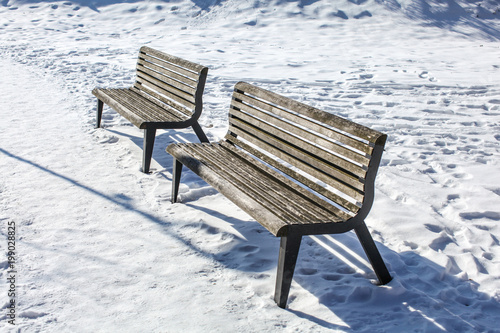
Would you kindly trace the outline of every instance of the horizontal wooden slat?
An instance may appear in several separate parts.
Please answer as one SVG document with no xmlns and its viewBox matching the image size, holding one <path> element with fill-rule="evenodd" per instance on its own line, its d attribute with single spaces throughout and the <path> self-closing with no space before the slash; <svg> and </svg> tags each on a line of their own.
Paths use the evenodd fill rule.
<svg viewBox="0 0 500 333">
<path fill-rule="evenodd" d="M 301 216 L 301 220 L 306 221 L 309 223 L 313 221 L 322 222 L 330 222 L 336 215 L 324 208 L 329 203 L 323 202 L 316 197 L 314 199 L 300 191 L 301 188 L 294 183 L 283 182 L 279 175 L 261 163 L 251 157 L 245 158 L 246 154 L 233 148 L 233 150 L 221 144 L 215 144 L 221 148 L 213 150 L 212 158 L 215 163 L 219 162 L 224 159 L 230 158 L 233 162 L 234 169 L 222 168 L 228 172 L 235 175 L 235 180 L 253 188 L 254 184 L 259 196 L 263 197 L 265 201 L 273 202 L 274 209 L 283 210 L 287 214 L 291 213 Z"/>
<path fill-rule="evenodd" d="M 239 190 L 228 199 L 238 202 L 242 198 L 242 194 L 244 194 L 263 207 L 279 218 L 281 226 L 287 223 L 285 221 L 291 220 L 296 223 L 299 222 L 298 217 L 293 215 L 282 209 L 273 209 L 274 207 L 270 206 L 268 201 L 263 200 L 262 196 L 257 195 L 256 191 L 252 190 L 249 186 L 245 186 L 242 182 L 236 182 L 229 172 L 225 172 L 219 163 L 210 163 L 207 159 L 208 153 L 200 154 L 192 149 L 186 149 L 193 146 L 191 144 L 187 144 L 180 147 L 189 155 L 197 159 L 204 167 L 209 169 L 213 174 L 227 182 Z M 216 185 L 217 184 L 212 184 L 220 191 L 224 191 L 224 188 Z M 265 227 L 267 222 L 268 221 L 263 221 Z M 275 228 L 277 226 L 270 226 L 271 228 Z M 248 182 L 247 184 L 253 185 L 252 183 Z"/>
<path fill-rule="evenodd" d="M 143 125 L 144 121 L 141 117 L 122 104 L 120 100 L 113 96 L 110 91 L 113 89 L 107 89 L 95 88 L 92 92 L 97 98 L 109 106 L 130 121 L 131 123 L 140 128 Z"/>
<path fill-rule="evenodd" d="M 170 70 L 188 78 L 196 81 L 199 76 L 199 72 L 190 70 L 184 67 L 181 67 L 179 64 L 165 61 L 152 56 L 147 54 L 140 53 L 138 61 L 142 61 Z"/>
<path fill-rule="evenodd" d="M 184 115 L 191 117 L 199 117 L 202 109 L 202 97 L 208 68 L 204 66 L 165 53 L 145 46 L 140 49 L 136 70 L 137 75 L 135 84 L 131 89 L 154 102 L 158 101 L 178 110 Z"/>
<path fill-rule="evenodd" d="M 268 124 L 284 130 L 288 133 L 293 133 L 293 135 L 288 135 L 285 140 L 289 140 L 294 144 L 306 150 L 310 150 L 323 159 L 330 160 L 334 163 L 360 177 L 364 177 L 366 170 L 364 166 L 368 166 L 369 160 L 366 155 L 362 155 L 316 135 L 300 127 L 263 113 L 258 110 L 244 104 L 233 101 L 233 106 L 238 108 L 230 108 L 230 114 L 249 122 L 256 126 L 262 126 L 268 128 L 267 132 L 274 132 Z M 346 158 L 362 165 L 357 165 L 345 159 Z M 338 155 L 345 157 L 341 159 Z M 337 155 L 330 153 L 335 152 Z"/>
<path fill-rule="evenodd" d="M 184 121 L 188 118 L 176 110 L 160 107 L 151 101 L 143 97 L 129 89 L 96 89 L 94 94 L 100 99 L 128 119 L 135 125 L 140 128 L 142 128 L 142 124 L 148 122 L 179 122 Z"/>
<path fill-rule="evenodd" d="M 148 68 L 153 70 L 158 73 L 157 78 L 161 80 L 161 77 L 167 77 L 178 81 L 189 87 L 196 88 L 197 80 L 180 74 L 155 64 L 139 58 L 137 64 L 137 68 Z"/>
<path fill-rule="evenodd" d="M 231 117 L 231 124 L 236 127 L 248 132 L 259 135 L 259 139 L 277 148 L 281 151 L 287 153 L 291 158 L 288 162 L 295 166 L 299 167 L 304 163 L 330 176 L 343 182 L 356 189 L 360 190 L 364 189 L 363 178 L 355 175 L 347 169 L 343 169 L 339 166 L 328 161 L 329 156 L 324 154 L 322 150 L 306 143 L 265 123 L 253 122 L 251 118 L 243 119 L 239 117 L 244 115 L 239 114 L 238 117 Z M 344 160 L 345 164 L 349 167 L 353 165 Z M 295 160 L 299 161 L 298 165 L 292 161 Z"/>
<path fill-rule="evenodd" d="M 199 162 L 198 166 L 192 170 L 198 173 L 201 167 L 208 169 L 219 179 L 223 180 L 239 190 L 228 198 L 240 204 L 243 192 L 245 195 L 245 204 L 249 201 L 248 197 L 281 219 L 281 225 L 295 224 L 328 223 L 342 222 L 351 217 L 337 208 L 320 199 L 316 196 L 278 174 L 273 174 L 272 170 L 250 157 L 246 158 L 244 154 L 234 148 L 215 143 L 216 144 L 175 144 L 168 147 L 168 151 L 177 158 L 181 156 L 191 156 Z M 214 181 L 215 187 L 223 192 L 220 181 Z M 267 220 L 259 219 L 259 222 L 270 229 L 276 226 L 266 226 Z M 227 163 L 231 164 L 231 168 L 227 168 Z"/>
<path fill-rule="evenodd" d="M 265 140 L 260 139 L 263 134 L 256 129 L 238 124 L 238 127 L 234 126 L 234 121 L 229 128 L 231 132 L 243 137 L 246 140 L 269 152 L 278 158 L 293 165 L 309 174 L 315 178 L 333 186 L 340 191 L 361 202 L 363 196 L 362 192 L 358 189 L 349 186 L 335 178 L 322 172 L 299 160 L 294 156 L 279 149 L 283 147 L 280 142 L 271 139 Z"/>
<path fill-rule="evenodd" d="M 359 210 L 359 206 L 349 201 L 335 193 L 329 190 L 308 178 L 272 158 L 258 150 L 255 149 L 246 143 L 229 134 L 225 138 L 229 143 L 222 143 L 225 145 L 235 145 L 241 148 L 265 163 L 273 167 L 289 177 L 322 196 L 328 200 L 334 202 L 347 211 L 355 213 Z M 341 216 L 339 212 L 337 215 Z"/>
<path fill-rule="evenodd" d="M 140 48 L 140 53 L 151 55 L 155 57 L 169 62 L 188 69 L 194 72 L 198 73 L 206 67 L 190 61 L 174 56 L 165 53 L 146 46 Z"/>
<path fill-rule="evenodd" d="M 130 89 L 136 93 L 140 94 L 143 97 L 157 104 L 162 107 L 170 107 L 189 117 L 193 115 L 194 104 L 190 103 L 186 101 L 183 105 L 173 101 L 173 100 L 167 98 L 163 95 L 158 94 L 156 91 L 150 89 L 148 86 L 142 85 L 140 89 L 133 85 Z M 161 103 L 167 104 L 165 105 L 167 106 L 159 104 Z M 190 108 L 190 109 L 186 107 L 187 104 Z"/>
<path fill-rule="evenodd" d="M 298 192 L 302 196 L 313 202 L 330 213 L 341 218 L 341 219 L 346 220 L 352 216 L 349 214 L 317 196 L 323 194 L 331 193 L 324 188 L 315 183 L 307 187 L 318 193 L 315 194 L 301 186 L 296 182 L 286 177 L 275 170 L 256 159 L 257 156 L 245 153 L 240 149 L 236 148 L 233 144 L 224 141 L 220 143 L 220 145 L 235 155 L 244 160 L 248 163 L 253 165 L 257 169 L 261 170 L 262 173 L 267 173 L 271 175 L 279 181 L 283 185 L 294 191 Z M 351 207 L 352 210 L 357 210 L 357 207 Z M 326 195 L 325 198 L 329 199 Z M 291 178 L 298 179 L 293 177 Z"/>
<path fill-rule="evenodd" d="M 192 87 L 186 86 L 174 80 L 163 77 L 160 79 L 155 76 L 155 72 L 145 68 L 141 68 L 138 66 L 137 72 L 137 76 L 142 78 L 154 84 L 160 88 L 159 91 L 168 91 L 175 94 L 180 96 L 188 100 L 194 99 L 194 94 L 196 90 Z"/>
<path fill-rule="evenodd" d="M 240 92 L 244 91 L 246 95 L 251 95 L 259 99 L 265 100 L 270 104 L 278 105 L 283 108 L 299 112 L 301 114 L 317 121 L 342 130 L 355 136 L 369 141 L 373 143 L 383 134 L 375 130 L 323 111 L 302 103 L 254 86 L 244 82 L 240 82 L 235 86 L 235 90 Z"/>
<path fill-rule="evenodd" d="M 278 236 L 283 235 L 283 227 L 285 227 L 283 220 L 244 192 L 240 190 L 231 183 L 221 177 L 210 168 L 188 153 L 184 152 L 181 145 L 177 144 L 172 144 L 167 147 L 167 151 L 179 161 L 190 169 L 208 183 L 233 202 L 244 211 L 258 221 L 265 221 L 266 227 L 273 235 Z"/>
<path fill-rule="evenodd" d="M 221 161 L 227 160 L 232 157 L 218 149 L 220 145 L 216 144 L 204 147 L 199 144 L 194 144 L 189 146 L 191 149 L 190 153 L 198 154 L 200 160 L 212 168 L 222 177 L 236 186 L 242 191 L 250 195 L 261 204 L 265 204 L 266 207 L 285 221 L 292 223 L 316 222 L 317 223 L 330 221 L 331 216 L 326 215 L 324 211 L 320 211 L 315 205 L 305 201 L 296 194 L 277 183 L 275 179 L 271 178 L 265 173 L 261 173 L 256 169 L 242 163 L 241 159 L 233 157 L 230 170 Z"/>
<path fill-rule="evenodd" d="M 118 101 L 139 116 L 146 122 L 154 122 L 177 121 L 181 121 L 182 119 L 177 112 L 171 109 L 170 110 L 160 107 L 146 99 L 141 98 L 129 90 L 111 90 L 107 92 L 109 96 Z"/>
<path fill-rule="evenodd" d="M 186 104 L 186 102 L 193 104 L 195 103 L 195 97 L 182 91 L 175 88 L 155 79 L 144 75 L 138 71 L 135 86 L 141 90 L 141 85 L 147 85 L 150 89 L 155 91 L 161 94 L 163 94 L 182 104 Z"/>
<path fill-rule="evenodd" d="M 300 115 L 270 104 L 250 96 L 235 91 L 233 95 L 234 97 L 232 103 L 234 106 L 239 107 L 245 105 L 256 110 L 262 110 L 281 117 L 287 120 L 293 124 L 300 124 L 300 126 L 296 126 L 296 128 L 305 127 L 310 132 L 309 136 L 312 137 L 314 136 L 319 139 L 311 139 L 314 141 L 320 139 L 321 135 L 338 142 L 336 145 L 338 147 L 347 146 L 369 155 L 373 149 L 371 145 L 344 134 L 332 128 L 325 125 L 304 117 Z"/>
</svg>

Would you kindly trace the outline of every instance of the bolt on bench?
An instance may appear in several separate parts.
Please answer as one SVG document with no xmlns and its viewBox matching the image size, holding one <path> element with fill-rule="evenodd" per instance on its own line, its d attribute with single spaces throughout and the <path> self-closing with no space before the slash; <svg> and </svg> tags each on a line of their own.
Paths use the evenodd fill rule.
<svg viewBox="0 0 500 333">
<path fill-rule="evenodd" d="M 240 82 L 235 86 L 229 113 L 229 129 L 225 139 L 217 143 L 181 143 L 168 145 L 167 150 L 174 158 L 172 203 L 177 201 L 182 165 L 186 166 L 233 202 L 276 236 L 281 237 L 275 294 L 275 302 L 285 309 L 302 236 L 309 235 L 343 233 L 351 230 L 355 231 L 381 284 L 389 283 L 391 277 L 379 252 L 365 224 L 364 220 L 371 208 L 374 197 L 374 183 L 387 135 L 342 118 L 246 83 Z"/>
<path fill-rule="evenodd" d="M 143 46 L 140 50 L 136 70 L 136 81 L 133 87 L 127 88 L 95 88 L 92 92 L 98 99 L 96 127 L 100 127 L 104 102 L 140 129 L 144 129 L 144 136 L 142 170 L 145 174 L 149 172 L 154 143 L 157 129 L 176 129 L 192 127 L 201 142 L 209 142 L 198 121 L 202 111 L 202 99 L 208 68 L 174 56 Z"/>
</svg>

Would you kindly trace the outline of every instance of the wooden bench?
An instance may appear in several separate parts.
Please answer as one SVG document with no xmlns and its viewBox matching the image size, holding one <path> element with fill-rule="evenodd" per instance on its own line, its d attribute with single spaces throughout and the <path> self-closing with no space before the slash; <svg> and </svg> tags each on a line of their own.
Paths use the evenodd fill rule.
<svg viewBox="0 0 500 333">
<path fill-rule="evenodd" d="M 127 119 L 133 124 L 144 131 L 142 172 L 148 173 L 149 171 L 154 144 L 157 129 L 176 129 L 192 127 L 201 142 L 209 142 L 198 122 L 202 109 L 202 96 L 205 84 L 208 68 L 144 46 L 140 50 L 136 69 L 136 82 L 131 88 L 95 88 L 92 92 L 98 99 L 96 127 L 100 127 L 104 102 Z"/>
<path fill-rule="evenodd" d="M 287 300 L 301 241 L 303 235 L 332 234 L 355 230 L 381 284 L 389 283 L 391 277 L 379 252 L 364 222 L 373 202 L 374 194 L 374 182 L 387 136 L 377 131 L 246 83 L 240 81 L 235 87 L 229 113 L 229 129 L 225 139 L 217 143 L 179 143 L 168 145 L 167 150 L 174 158 L 172 202 L 177 202 L 179 182 L 183 165 L 190 169 L 233 202 L 276 236 L 281 237 L 275 294 L 275 301 L 282 308 L 286 307 Z"/>
</svg>

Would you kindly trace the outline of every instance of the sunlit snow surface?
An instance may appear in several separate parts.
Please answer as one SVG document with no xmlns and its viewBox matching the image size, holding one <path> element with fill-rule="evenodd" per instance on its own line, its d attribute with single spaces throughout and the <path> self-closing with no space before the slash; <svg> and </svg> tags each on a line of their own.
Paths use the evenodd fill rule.
<svg viewBox="0 0 500 333">
<path fill-rule="evenodd" d="M 494 0 L 400 0 L 134 1 L 0 1 L 0 248 L 5 255 L 0 261 L 0 330 L 29 332 L 499 332 L 500 301 L 500 4 Z M 375 202 L 366 222 L 394 278 L 387 286 L 375 286 L 376 278 L 354 233 L 304 238 L 286 311 L 275 306 L 273 297 L 279 240 L 191 172 L 184 173 L 180 190 L 181 204 L 170 205 L 172 159 L 164 150 L 172 142 L 197 141 L 192 130 L 158 131 L 151 174 L 140 173 L 143 134 L 111 109 L 105 108 L 102 129 L 94 129 L 96 101 L 90 91 L 95 87 L 128 87 L 134 82 L 137 53 L 142 44 L 210 67 L 200 122 L 211 141 L 221 140 L 227 129 L 227 112 L 234 83 L 244 80 L 386 133 L 389 137 L 376 184 Z M 8 323 L 8 222 L 16 224 L 16 326 Z"/>
</svg>

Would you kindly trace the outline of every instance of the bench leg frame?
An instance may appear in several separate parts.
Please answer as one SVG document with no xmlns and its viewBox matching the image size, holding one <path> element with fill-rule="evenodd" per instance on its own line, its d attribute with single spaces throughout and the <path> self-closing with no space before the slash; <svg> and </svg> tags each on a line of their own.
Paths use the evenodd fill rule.
<svg viewBox="0 0 500 333">
<path fill-rule="evenodd" d="M 288 297 L 301 243 L 302 234 L 291 234 L 286 236 L 282 236 L 280 246 L 277 273 L 275 293 L 274 299 L 278 306 L 282 308 L 286 308 Z M 366 254 L 381 285 L 389 283 L 392 279 L 386 266 L 366 225 L 363 221 L 354 229 Z"/>
<path fill-rule="evenodd" d="M 145 173 L 149 173 L 150 166 L 152 157 L 155 139 L 156 133 L 156 128 L 145 128 L 144 133 L 143 154 L 142 171 Z M 209 141 L 201 127 L 198 122 L 194 122 L 192 127 L 200 141 L 201 142 L 209 142 Z M 98 108 L 98 118 L 100 123 L 100 114 L 102 114 L 102 104 L 99 115 L 99 105 Z"/>
<path fill-rule="evenodd" d="M 143 153 L 142 171 L 145 173 L 149 173 L 150 165 L 153 152 L 156 130 L 155 128 L 147 128 L 144 130 Z"/>
<path fill-rule="evenodd" d="M 172 187 L 171 202 L 176 204 L 177 200 L 179 187 L 183 164 L 176 159 L 174 158 L 173 168 L 172 177 Z"/>
<path fill-rule="evenodd" d="M 289 235 L 281 237 L 278 262 L 275 292 L 274 300 L 280 308 L 286 308 L 289 293 L 298 256 L 302 235 L 298 234 L 289 234 Z"/>
<path fill-rule="evenodd" d="M 193 123 L 192 127 L 201 143 L 208 143 L 209 141 L 201 127 L 197 121 Z"/>
<path fill-rule="evenodd" d="M 378 279 L 380 284 L 384 285 L 391 281 L 392 279 L 391 275 L 390 275 L 386 266 L 366 225 L 363 221 L 354 229 L 368 258 Z"/>
<path fill-rule="evenodd" d="M 97 99 L 97 104 L 96 121 L 96 128 L 100 128 L 101 121 L 102 117 L 103 109 L 103 101 Z"/>
</svg>

